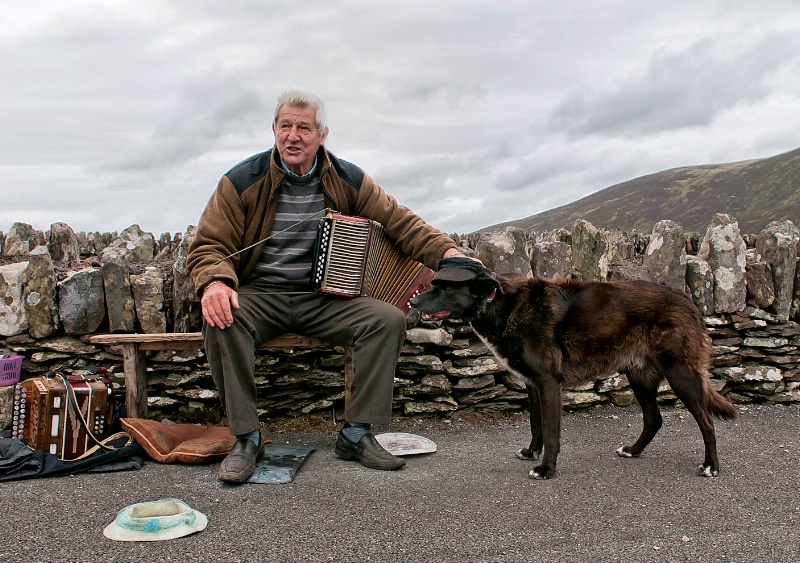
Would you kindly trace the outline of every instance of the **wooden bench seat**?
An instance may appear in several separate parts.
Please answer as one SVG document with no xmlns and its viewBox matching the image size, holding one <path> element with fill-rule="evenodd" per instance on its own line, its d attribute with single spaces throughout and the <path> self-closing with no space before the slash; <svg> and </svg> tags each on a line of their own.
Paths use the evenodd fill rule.
<svg viewBox="0 0 800 563">
<path fill-rule="evenodd" d="M 204 343 L 201 332 L 190 333 L 124 334 L 110 334 L 94 335 L 89 338 L 89 343 L 110 346 L 121 345 L 123 350 L 123 364 L 127 416 L 133 418 L 147 418 L 148 405 L 147 394 L 146 352 L 152 350 L 185 350 L 202 348 Z M 330 347 L 331 345 L 323 340 L 288 333 L 262 344 L 259 349 L 274 349 L 320 347 Z M 347 368 L 344 373 L 347 387 Z"/>
</svg>

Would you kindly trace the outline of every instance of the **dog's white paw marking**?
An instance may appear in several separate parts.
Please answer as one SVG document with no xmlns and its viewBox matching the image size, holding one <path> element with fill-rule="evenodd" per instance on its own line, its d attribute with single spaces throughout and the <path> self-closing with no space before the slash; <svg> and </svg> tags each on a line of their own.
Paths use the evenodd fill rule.
<svg viewBox="0 0 800 563">
<path fill-rule="evenodd" d="M 550 477 L 534 469 L 534 470 L 529 471 L 528 475 L 530 479 L 541 480 L 546 480 L 550 479 Z"/>
<path fill-rule="evenodd" d="M 701 465 L 700 467 L 699 465 L 700 474 L 701 476 L 708 477 L 718 477 L 719 474 L 718 471 L 712 471 L 711 468 L 703 465 Z"/>
<path fill-rule="evenodd" d="M 621 457 L 629 458 L 633 458 L 634 456 L 628 452 L 625 451 L 624 447 L 621 447 L 616 450 L 616 454 Z"/>
<path fill-rule="evenodd" d="M 520 449 L 515 452 L 515 457 L 521 460 L 528 460 L 532 458 L 523 454 L 524 449 Z"/>
</svg>

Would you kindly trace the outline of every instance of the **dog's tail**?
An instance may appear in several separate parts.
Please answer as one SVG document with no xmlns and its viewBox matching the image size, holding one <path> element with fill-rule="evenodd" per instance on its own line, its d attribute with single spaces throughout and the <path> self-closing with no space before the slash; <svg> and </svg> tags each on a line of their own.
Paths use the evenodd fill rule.
<svg viewBox="0 0 800 563">
<path fill-rule="evenodd" d="M 739 412 L 730 401 L 718 391 L 711 381 L 711 363 L 712 341 L 708 332 L 702 323 L 692 324 L 697 330 L 698 338 L 694 340 L 695 345 L 689 345 L 684 348 L 693 356 L 688 359 L 689 363 L 695 367 L 696 371 L 702 378 L 704 400 L 707 413 L 724 420 L 734 420 Z"/>
<path fill-rule="evenodd" d="M 705 381 L 705 402 L 707 411 L 713 416 L 726 420 L 732 420 L 736 418 L 738 412 L 734 405 L 725 397 L 715 389 L 707 378 Z"/>
</svg>

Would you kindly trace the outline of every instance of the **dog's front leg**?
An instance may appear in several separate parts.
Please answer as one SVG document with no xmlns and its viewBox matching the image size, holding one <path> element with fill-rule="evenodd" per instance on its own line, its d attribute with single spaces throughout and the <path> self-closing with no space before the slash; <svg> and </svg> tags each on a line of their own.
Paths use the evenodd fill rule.
<svg viewBox="0 0 800 563">
<path fill-rule="evenodd" d="M 529 476 L 534 479 L 549 479 L 554 477 L 556 472 L 556 463 L 560 448 L 560 437 L 562 412 L 561 397 L 561 385 L 555 378 L 551 377 L 538 378 L 536 384 L 538 391 L 543 449 L 542 463 L 529 472 Z"/>
<path fill-rule="evenodd" d="M 532 460 L 538 459 L 541 453 L 543 445 L 542 434 L 542 419 L 540 402 L 538 389 L 531 381 L 526 379 L 526 387 L 528 398 L 529 411 L 531 435 L 531 441 L 529 447 L 517 450 L 516 455 L 519 459 Z"/>
</svg>

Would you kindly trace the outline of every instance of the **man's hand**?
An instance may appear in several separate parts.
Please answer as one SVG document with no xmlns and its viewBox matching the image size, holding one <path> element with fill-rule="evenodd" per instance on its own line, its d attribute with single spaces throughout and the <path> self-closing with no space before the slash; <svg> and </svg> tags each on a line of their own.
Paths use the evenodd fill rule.
<svg viewBox="0 0 800 563">
<path fill-rule="evenodd" d="M 450 248 L 444 253 L 442 258 L 467 258 L 482 264 L 482 263 L 478 258 L 461 253 L 457 248 Z"/>
<path fill-rule="evenodd" d="M 225 283 L 219 281 L 213 282 L 206 286 L 201 299 L 202 314 L 205 321 L 212 327 L 217 327 L 223 329 L 231 326 L 233 321 L 232 312 L 232 308 L 239 309 L 238 297 L 238 293 L 232 289 Z"/>
</svg>

